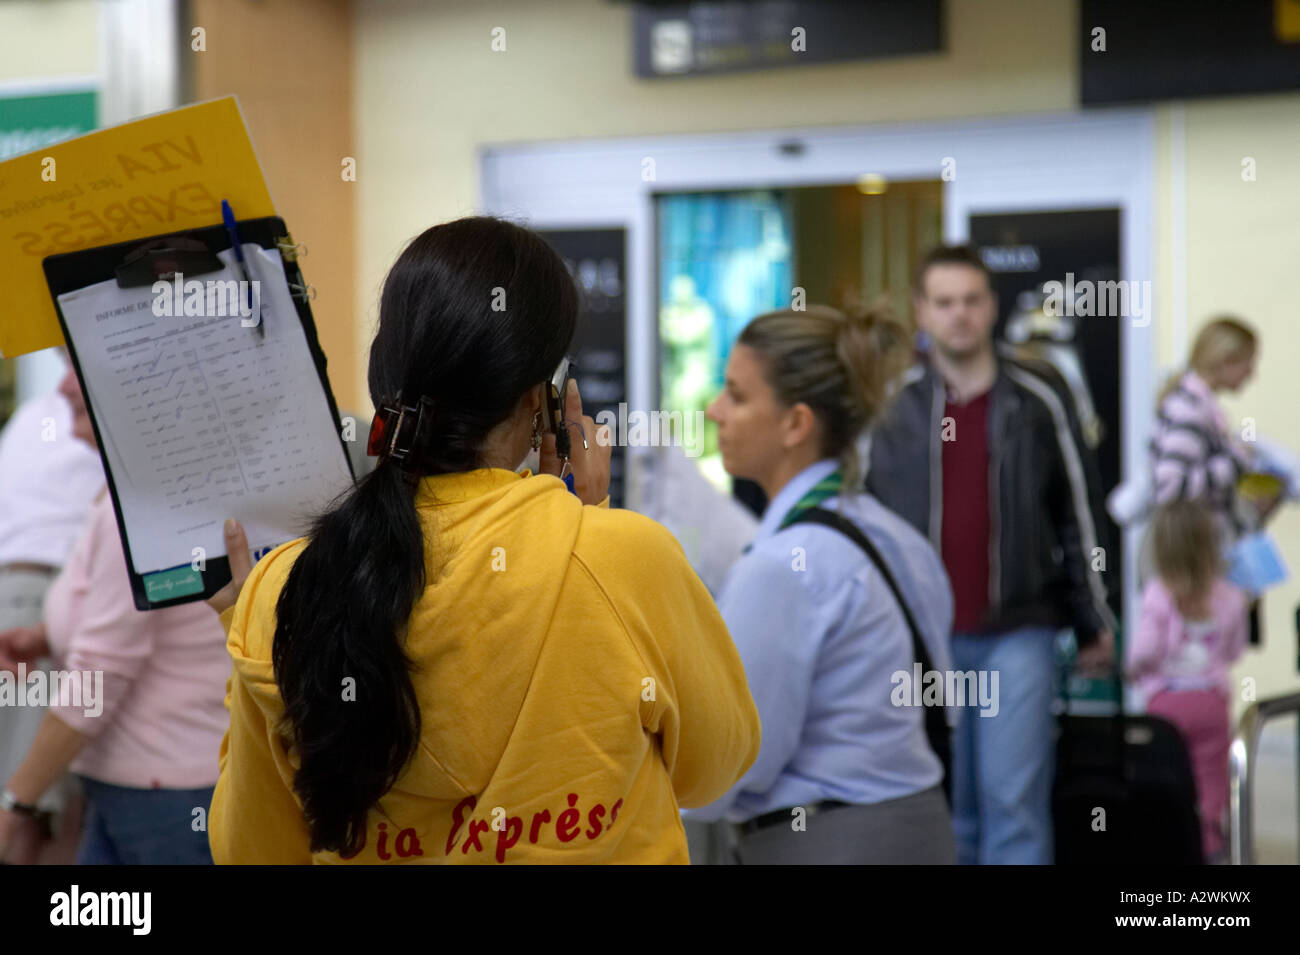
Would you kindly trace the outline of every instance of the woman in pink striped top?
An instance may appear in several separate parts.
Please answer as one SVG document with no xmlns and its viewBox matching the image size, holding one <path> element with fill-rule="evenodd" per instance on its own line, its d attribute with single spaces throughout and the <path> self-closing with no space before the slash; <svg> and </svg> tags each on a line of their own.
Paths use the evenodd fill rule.
<svg viewBox="0 0 1300 955">
<path fill-rule="evenodd" d="M 106 490 L 98 497 L 65 567 L 47 592 L 43 625 L 0 633 L 0 668 L 13 671 L 43 656 L 54 656 L 58 671 L 72 678 L 81 692 L 51 693 L 50 706 L 24 761 L 6 782 L 0 809 L 0 860 L 4 857 L 17 818 L 69 769 L 82 777 L 86 790 L 87 818 L 78 860 L 80 864 L 210 864 L 205 818 L 219 772 L 218 751 L 228 719 L 223 694 L 231 668 L 220 620 L 206 602 L 146 612 L 136 610 L 111 500 Z M 73 435 L 93 445 L 96 440 L 73 371 L 62 387 L 74 409 Z"/>
<path fill-rule="evenodd" d="M 1215 394 L 1220 390 L 1238 391 L 1253 374 L 1258 347 L 1255 333 L 1243 321 L 1225 316 L 1210 321 L 1197 336 L 1186 371 L 1168 383 L 1159 400 L 1157 426 L 1150 443 L 1152 474 L 1156 504 L 1182 499 L 1203 501 L 1212 509 L 1228 541 L 1241 532 L 1235 510 L 1237 481 L 1250 465 L 1252 455 L 1248 446 L 1235 438 Z"/>
</svg>

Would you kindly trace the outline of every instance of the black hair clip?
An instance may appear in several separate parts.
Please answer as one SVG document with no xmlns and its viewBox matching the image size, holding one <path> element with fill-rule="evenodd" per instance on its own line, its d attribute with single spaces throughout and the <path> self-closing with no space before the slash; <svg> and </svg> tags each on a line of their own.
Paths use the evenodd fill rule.
<svg viewBox="0 0 1300 955">
<path fill-rule="evenodd" d="M 413 483 L 421 467 L 434 414 L 434 402 L 426 396 L 422 396 L 416 405 L 402 405 L 399 398 L 392 402 L 382 402 L 373 419 L 367 443 L 367 455 L 395 461 Z"/>
</svg>

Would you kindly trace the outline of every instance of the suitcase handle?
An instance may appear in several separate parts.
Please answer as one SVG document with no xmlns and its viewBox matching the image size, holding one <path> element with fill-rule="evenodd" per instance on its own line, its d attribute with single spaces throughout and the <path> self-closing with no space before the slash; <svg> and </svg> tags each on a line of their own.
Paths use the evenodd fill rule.
<svg viewBox="0 0 1300 955">
<path fill-rule="evenodd" d="M 1116 653 L 1117 658 L 1110 670 L 1116 690 L 1116 710 L 1112 719 L 1114 730 L 1111 741 L 1111 765 L 1117 777 L 1122 778 L 1126 775 L 1127 717 L 1125 710 L 1122 665 L 1119 659 L 1120 645 L 1117 639 Z M 1062 686 L 1062 695 L 1065 705 L 1058 719 L 1058 765 L 1069 765 L 1070 745 L 1070 734 L 1065 731 L 1064 720 L 1070 718 L 1069 705 L 1070 701 L 1069 678 L 1071 674 L 1067 673 Z"/>
</svg>

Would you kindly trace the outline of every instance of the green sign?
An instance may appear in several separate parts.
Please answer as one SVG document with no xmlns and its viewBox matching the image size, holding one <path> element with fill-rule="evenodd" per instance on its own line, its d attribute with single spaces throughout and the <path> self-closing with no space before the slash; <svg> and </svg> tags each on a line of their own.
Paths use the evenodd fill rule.
<svg viewBox="0 0 1300 955">
<path fill-rule="evenodd" d="M 97 126 L 96 107 L 96 94 L 92 91 L 6 97 L 0 92 L 0 160 L 35 150 L 47 145 L 95 130 Z"/>
</svg>

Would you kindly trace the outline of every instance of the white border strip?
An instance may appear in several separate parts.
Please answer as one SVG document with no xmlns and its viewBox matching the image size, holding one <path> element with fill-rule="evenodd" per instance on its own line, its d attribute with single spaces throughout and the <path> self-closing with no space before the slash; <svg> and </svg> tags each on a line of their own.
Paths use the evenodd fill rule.
<svg viewBox="0 0 1300 955">
<path fill-rule="evenodd" d="M 101 76 L 88 74 L 82 75 L 0 81 L 0 98 L 49 95 L 84 92 L 99 92 L 102 84 Z"/>
<path fill-rule="evenodd" d="M 1172 367 L 1177 367 L 1188 352 L 1187 267 L 1187 169 L 1186 146 L 1186 110 L 1182 102 L 1169 106 L 1169 162 L 1168 171 L 1169 193 L 1171 316 L 1171 329 Z"/>
</svg>

